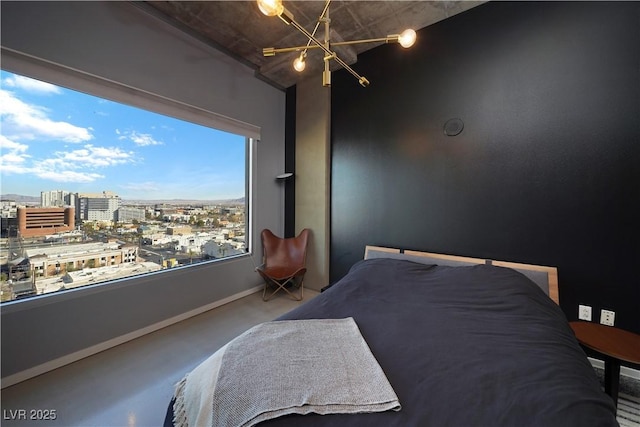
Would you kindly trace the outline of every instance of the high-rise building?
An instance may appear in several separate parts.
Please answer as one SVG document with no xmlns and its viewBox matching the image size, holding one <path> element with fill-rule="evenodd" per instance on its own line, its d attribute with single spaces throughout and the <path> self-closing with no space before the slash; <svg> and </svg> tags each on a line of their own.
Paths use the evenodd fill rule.
<svg viewBox="0 0 640 427">
<path fill-rule="evenodd" d="M 77 219 L 84 221 L 112 221 L 117 220 L 116 212 L 120 207 L 121 199 L 114 193 L 106 191 L 105 192 L 98 194 L 79 193 L 77 200 Z"/>
<path fill-rule="evenodd" d="M 76 194 L 67 191 L 59 190 L 52 190 L 50 191 L 45 191 L 41 192 L 41 207 L 55 207 L 74 206 L 75 208 L 76 202 Z"/>
</svg>

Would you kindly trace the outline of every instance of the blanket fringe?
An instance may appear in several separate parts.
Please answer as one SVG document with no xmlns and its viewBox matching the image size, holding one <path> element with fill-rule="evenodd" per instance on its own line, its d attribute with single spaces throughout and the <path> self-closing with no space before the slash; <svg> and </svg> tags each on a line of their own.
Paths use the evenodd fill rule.
<svg viewBox="0 0 640 427">
<path fill-rule="evenodd" d="M 188 427 L 188 424 L 185 406 L 185 401 L 184 390 L 186 386 L 187 379 L 186 375 L 182 380 L 175 385 L 175 392 L 174 390 L 175 401 L 173 407 L 173 414 L 174 412 L 173 423 L 174 427 Z"/>
</svg>

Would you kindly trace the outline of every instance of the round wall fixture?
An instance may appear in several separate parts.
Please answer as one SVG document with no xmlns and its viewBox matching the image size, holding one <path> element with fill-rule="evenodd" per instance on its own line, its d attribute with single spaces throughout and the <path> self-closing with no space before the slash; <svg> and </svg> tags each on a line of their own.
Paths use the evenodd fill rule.
<svg viewBox="0 0 640 427">
<path fill-rule="evenodd" d="M 447 121 L 444 125 L 443 130 L 444 128 L 444 134 L 448 136 L 455 136 L 461 133 L 464 127 L 464 124 L 462 120 L 458 118 L 452 118 Z"/>
</svg>

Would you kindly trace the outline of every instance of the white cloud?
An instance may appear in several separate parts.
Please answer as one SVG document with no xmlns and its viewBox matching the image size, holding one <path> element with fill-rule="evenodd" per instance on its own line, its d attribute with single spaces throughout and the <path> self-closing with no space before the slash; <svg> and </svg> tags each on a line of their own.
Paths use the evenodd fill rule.
<svg viewBox="0 0 640 427">
<path fill-rule="evenodd" d="M 80 169 L 97 168 L 113 166 L 130 163 L 135 163 L 136 159 L 133 152 L 126 152 L 116 147 L 97 147 L 87 144 L 83 148 L 66 152 L 58 152 L 54 153 L 52 158 L 46 159 L 40 162 L 40 166 L 46 169 L 54 168 L 75 169 Z"/>
<path fill-rule="evenodd" d="M 138 134 L 134 133 L 131 137 L 132 141 L 139 146 L 160 145 L 164 144 L 160 141 L 155 140 L 151 135 L 147 134 Z"/>
<path fill-rule="evenodd" d="M 23 166 L 30 156 L 25 152 L 28 150 L 28 146 L 24 144 L 18 143 L 9 139 L 3 135 L 0 135 L 0 165 L 2 168 L 3 172 L 12 173 L 22 173 Z"/>
<path fill-rule="evenodd" d="M 71 143 L 79 143 L 91 140 L 93 137 L 89 129 L 73 125 L 67 122 L 55 121 L 48 117 L 46 109 L 38 106 L 28 104 L 17 98 L 10 92 L 0 89 L 0 115 L 2 119 L 3 134 L 15 140 L 34 140 L 38 139 L 53 140 L 59 140 Z"/>
<path fill-rule="evenodd" d="M 119 140 L 123 140 L 128 139 L 135 143 L 137 146 L 141 146 L 164 145 L 164 143 L 155 139 L 151 134 L 147 134 L 139 133 L 135 131 L 121 131 L 118 129 L 115 130 Z"/>
<path fill-rule="evenodd" d="M 66 182 L 87 183 L 106 177 L 96 171 L 96 169 L 137 162 L 133 152 L 126 152 L 116 147 L 96 147 L 90 144 L 86 144 L 83 148 L 66 152 L 59 151 L 54 153 L 51 158 L 40 160 L 33 159 L 26 153 L 28 146 L 11 141 L 4 136 L 0 136 L 0 143 L 3 149 L 3 153 L 0 157 L 0 163 L 3 174 L 13 174 L 32 175 L 36 177 L 56 182 Z M 6 147 L 8 152 L 4 153 Z"/>
<path fill-rule="evenodd" d="M 25 144 L 18 143 L 9 139 L 4 135 L 0 134 L 0 148 L 3 151 L 7 150 L 10 151 L 25 152 L 29 147 Z"/>
<path fill-rule="evenodd" d="M 34 165 L 29 165 L 16 162 L 10 163 L 11 159 L 4 159 L 12 156 L 3 154 L 1 162 L 3 174 L 10 174 L 29 175 L 55 182 L 66 182 L 87 183 L 106 177 L 103 175 L 95 172 L 79 171 L 58 168 L 56 164 L 50 164 L 38 163 Z M 10 161 L 5 163 L 6 160 Z"/>
<path fill-rule="evenodd" d="M 61 93 L 60 88 L 54 85 L 44 82 L 32 79 L 24 76 L 14 75 L 14 76 L 6 78 L 3 83 L 5 86 L 20 89 L 27 91 L 31 93 L 42 94 L 57 94 Z"/>
<path fill-rule="evenodd" d="M 50 180 L 56 182 L 63 182 L 86 183 L 92 182 L 98 179 L 104 178 L 104 175 L 93 173 L 79 172 L 67 170 L 63 171 L 44 170 L 40 170 L 35 173 L 39 178 Z"/>
<path fill-rule="evenodd" d="M 27 158 L 21 155 L 13 153 L 8 153 L 0 155 L 0 165 L 2 169 L 3 173 L 23 174 L 29 172 L 29 169 L 23 166 Z"/>
</svg>

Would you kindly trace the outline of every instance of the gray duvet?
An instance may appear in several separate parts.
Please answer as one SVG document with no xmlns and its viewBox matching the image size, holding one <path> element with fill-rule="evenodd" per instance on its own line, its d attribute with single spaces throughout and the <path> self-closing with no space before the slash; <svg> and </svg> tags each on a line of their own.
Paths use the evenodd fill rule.
<svg viewBox="0 0 640 427">
<path fill-rule="evenodd" d="M 602 392 L 591 365 L 576 340 L 562 311 L 531 281 L 514 270 L 494 266 L 450 267 L 425 265 L 402 260 L 373 259 L 358 262 L 343 279 L 317 297 L 285 315 L 280 319 L 354 318 L 362 334 L 398 396 L 403 409 L 399 412 L 347 415 L 291 415 L 261 423 L 266 426 L 385 426 L 436 426 L 546 426 L 617 426 L 612 400 Z"/>
</svg>

